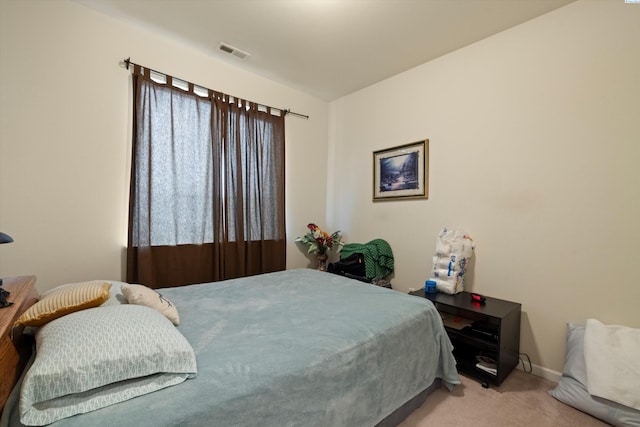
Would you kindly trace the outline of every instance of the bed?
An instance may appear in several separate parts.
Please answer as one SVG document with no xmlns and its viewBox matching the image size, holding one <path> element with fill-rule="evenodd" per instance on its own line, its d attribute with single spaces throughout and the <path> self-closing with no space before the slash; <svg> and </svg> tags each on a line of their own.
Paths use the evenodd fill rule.
<svg viewBox="0 0 640 427">
<path fill-rule="evenodd" d="M 459 383 L 451 346 L 438 313 L 429 300 L 310 269 L 296 269 L 233 280 L 162 289 L 160 294 L 179 311 L 179 326 L 175 327 L 192 347 L 198 369 L 180 382 L 137 397 L 53 422 L 53 426 L 234 426 L 377 426 L 396 425 L 423 402 L 427 395 L 442 384 L 450 389 Z M 66 322 L 72 337 L 81 325 L 69 324 L 73 316 L 124 309 L 120 282 L 111 282 L 110 299 L 101 306 L 66 315 L 43 326 L 41 330 Z M 20 426 L 21 388 L 33 367 L 28 366 L 7 400 L 0 426 Z M 129 329 L 144 330 L 147 321 L 130 321 Z M 92 352 L 76 350 L 70 356 Z M 39 348 L 34 364 L 41 355 Z"/>
</svg>

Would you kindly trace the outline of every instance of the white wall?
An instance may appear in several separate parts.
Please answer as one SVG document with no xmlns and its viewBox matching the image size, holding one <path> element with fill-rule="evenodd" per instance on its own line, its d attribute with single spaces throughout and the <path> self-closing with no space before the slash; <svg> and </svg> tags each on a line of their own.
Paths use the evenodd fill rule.
<svg viewBox="0 0 640 427">
<path fill-rule="evenodd" d="M 289 236 L 288 268 L 307 266 L 307 259 L 292 240 L 303 233 L 308 221 L 325 221 L 328 106 L 326 102 L 233 67 L 183 45 L 97 13 L 81 5 L 66 1 L 1 1 L 0 5 L 0 230 L 11 235 L 16 242 L 0 246 L 0 277 L 30 274 L 38 275 L 37 287 L 41 292 L 64 282 L 94 279 L 124 279 L 123 251 L 126 244 L 131 130 L 131 86 L 129 74 L 118 62 L 129 56 L 136 62 L 213 89 L 261 103 L 310 115 L 309 121 L 289 116 L 286 120 L 287 231 Z M 310 153 L 316 153 L 310 162 Z"/>
<path fill-rule="evenodd" d="M 602 321 L 640 327 L 640 286 L 637 269 L 640 264 L 640 167 L 640 6 L 616 1 L 580 1 L 330 103 L 330 152 L 329 223 L 346 231 L 349 241 L 364 242 L 377 237 L 386 239 L 394 250 L 396 265 L 393 287 L 403 291 L 422 287 L 429 274 L 437 234 L 443 226 L 464 228 L 478 245 L 466 289 L 523 303 L 521 351 L 528 353 L 536 365 L 560 372 L 564 359 L 565 322 L 595 317 Z M 430 197 L 427 201 L 372 202 L 372 151 L 429 138 L 430 142 Z"/>
<path fill-rule="evenodd" d="M 389 241 L 397 257 L 393 286 L 402 291 L 422 286 L 429 273 L 436 235 L 442 226 L 463 227 L 477 242 L 476 258 L 469 276 L 468 289 L 523 303 L 522 348 L 538 365 L 555 370 L 562 369 L 565 321 L 596 317 L 604 322 L 640 327 L 638 278 L 640 228 L 639 171 L 640 149 L 640 6 L 619 1 L 580 1 L 346 97 L 330 104 L 222 63 L 185 46 L 96 13 L 77 4 L 61 0 L 44 2 L 0 0 L 0 230 L 11 234 L 17 241 L 0 247 L 0 277 L 36 273 L 41 292 L 63 282 L 96 278 L 123 279 L 130 147 L 130 78 L 118 64 L 124 57 L 225 93 L 311 115 L 311 120 L 287 118 L 287 168 L 288 268 L 306 266 L 307 260 L 293 242 L 310 220 L 344 232 L 347 240 L 360 243 L 379 236 Z M 430 138 L 430 200 L 372 203 L 372 151 L 425 138 Z"/>
</svg>

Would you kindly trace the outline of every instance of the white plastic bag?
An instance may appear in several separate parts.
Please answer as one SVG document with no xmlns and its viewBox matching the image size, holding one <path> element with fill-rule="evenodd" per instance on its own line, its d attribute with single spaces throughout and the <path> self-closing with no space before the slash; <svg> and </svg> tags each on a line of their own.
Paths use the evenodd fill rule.
<svg viewBox="0 0 640 427">
<path fill-rule="evenodd" d="M 459 230 L 448 230 L 445 227 L 438 237 L 436 244 L 436 252 L 433 258 L 433 267 L 430 280 L 435 281 L 437 290 L 447 294 L 456 294 L 464 290 L 464 277 L 468 261 L 473 256 L 473 252 L 475 245 L 470 236 Z"/>
</svg>

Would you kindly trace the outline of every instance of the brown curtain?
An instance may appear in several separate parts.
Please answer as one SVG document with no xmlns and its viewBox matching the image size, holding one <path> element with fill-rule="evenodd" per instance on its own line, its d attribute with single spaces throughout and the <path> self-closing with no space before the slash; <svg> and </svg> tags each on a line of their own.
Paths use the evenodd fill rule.
<svg viewBox="0 0 640 427">
<path fill-rule="evenodd" d="M 127 251 L 127 281 L 157 288 L 230 279 L 285 269 L 286 245 L 284 209 L 284 116 L 254 103 L 209 90 L 200 89 L 187 82 L 175 82 L 169 75 L 161 83 L 151 78 L 149 71 L 135 65 L 133 76 L 134 98 L 134 122 L 128 246 Z"/>
</svg>

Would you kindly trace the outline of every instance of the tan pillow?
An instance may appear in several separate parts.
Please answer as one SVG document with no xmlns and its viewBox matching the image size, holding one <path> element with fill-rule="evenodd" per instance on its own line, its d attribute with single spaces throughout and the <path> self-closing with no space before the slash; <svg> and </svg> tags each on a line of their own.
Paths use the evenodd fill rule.
<svg viewBox="0 0 640 427">
<path fill-rule="evenodd" d="M 170 301 L 154 290 L 143 285 L 137 284 L 124 284 L 120 287 L 122 292 L 130 304 L 134 304 L 146 306 L 157 310 L 170 320 L 174 325 L 178 326 L 180 321 L 178 312 L 175 306 Z"/>
<path fill-rule="evenodd" d="M 58 286 L 43 294 L 38 302 L 33 305 L 16 320 L 14 326 L 41 326 L 51 321 L 67 314 L 85 309 L 99 306 L 109 298 L 110 292 L 111 284 L 103 281 L 89 281 Z"/>
</svg>

